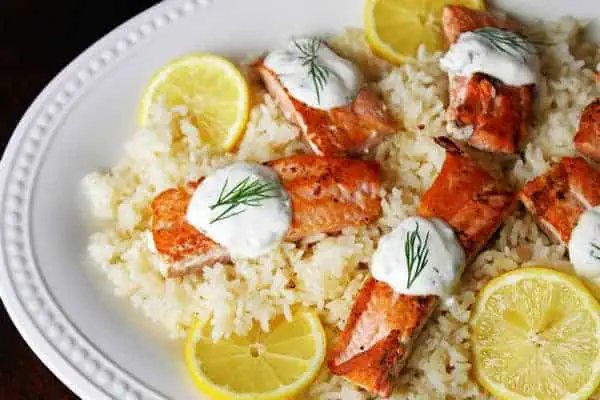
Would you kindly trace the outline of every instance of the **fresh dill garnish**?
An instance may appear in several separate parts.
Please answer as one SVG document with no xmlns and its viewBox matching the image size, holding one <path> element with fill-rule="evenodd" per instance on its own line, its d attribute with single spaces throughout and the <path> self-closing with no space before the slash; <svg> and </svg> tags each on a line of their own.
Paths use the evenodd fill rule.
<svg viewBox="0 0 600 400">
<path fill-rule="evenodd" d="M 592 248 L 590 251 L 590 255 L 594 258 L 598 260 L 600 260 L 600 244 L 597 243 L 600 243 L 596 240 L 593 240 L 590 244 Z"/>
<path fill-rule="evenodd" d="M 299 59 L 301 61 L 302 65 L 308 67 L 308 74 L 313 84 L 318 103 L 320 104 L 320 99 L 321 93 L 324 88 L 331 73 L 331 70 L 326 65 L 322 63 L 318 56 L 318 52 L 323 43 L 321 39 L 315 38 L 299 41 L 294 40 L 293 43 L 300 54 Z"/>
<path fill-rule="evenodd" d="M 428 256 L 429 254 L 429 240 L 430 234 L 428 231 L 424 240 L 422 240 L 418 222 L 417 221 L 415 231 L 407 232 L 406 236 L 405 247 L 405 254 L 407 265 L 408 274 L 407 285 L 407 290 L 411 287 L 429 262 Z"/>
<path fill-rule="evenodd" d="M 208 222 L 212 224 L 243 213 L 247 209 L 238 209 L 243 206 L 252 207 L 260 206 L 262 200 L 280 197 L 279 187 L 274 183 L 270 182 L 261 182 L 258 179 L 251 181 L 250 177 L 246 177 L 231 189 L 227 189 L 228 183 L 228 179 L 226 179 L 216 202 L 208 207 L 212 210 L 221 207 L 228 207 L 216 217 Z"/>
<path fill-rule="evenodd" d="M 473 32 L 486 40 L 491 46 L 497 50 L 513 56 L 517 56 L 521 58 L 524 63 L 526 60 L 526 55 L 534 53 L 535 49 L 531 45 L 525 38 L 515 33 L 509 31 L 491 27 L 478 28 Z"/>
</svg>

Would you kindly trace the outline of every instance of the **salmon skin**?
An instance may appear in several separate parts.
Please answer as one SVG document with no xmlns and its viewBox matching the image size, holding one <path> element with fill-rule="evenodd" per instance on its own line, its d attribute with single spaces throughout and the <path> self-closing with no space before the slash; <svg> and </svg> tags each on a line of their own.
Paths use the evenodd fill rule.
<svg viewBox="0 0 600 400">
<path fill-rule="evenodd" d="M 333 374 L 343 376 L 353 383 L 379 396 L 387 397 L 391 394 L 394 380 L 404 367 L 417 337 L 441 300 L 436 296 L 413 296 L 396 293 L 388 284 L 369 278 L 363 286 L 355 300 L 343 330 L 328 355 L 328 365 Z M 462 151 L 449 138 L 437 138 L 436 142 L 446 149 L 446 159 L 441 171 L 429 190 L 421 198 L 421 203 L 417 212 L 419 216 L 431 218 L 436 217 L 445 221 L 454 229 L 461 244 L 464 248 L 468 260 L 472 260 L 506 218 L 513 213 L 517 203 L 515 193 L 507 190 L 497 180 Z"/>
<path fill-rule="evenodd" d="M 268 68 L 262 59 L 253 64 L 254 68 L 260 75 L 269 93 L 278 103 L 287 119 L 301 128 L 305 139 L 315 154 L 325 156 L 337 156 L 352 155 L 364 152 L 378 144 L 383 136 L 394 133 L 397 127 L 389 112 L 387 105 L 372 91 L 366 88 L 361 89 L 350 105 L 326 110 L 317 109 L 309 106 L 291 96 L 288 90 L 283 86 L 276 73 Z"/>
<path fill-rule="evenodd" d="M 449 135 L 458 140 L 465 140 L 470 145 L 483 151 L 507 154 L 517 153 L 520 141 L 526 137 L 531 119 L 535 85 L 511 86 L 484 74 L 475 74 L 471 77 L 457 76 L 449 76 L 449 104 L 447 112 L 448 129 Z M 496 17 L 485 11 L 474 10 L 461 6 L 446 6 L 443 11 L 442 21 L 444 33 L 449 43 L 454 43 L 462 33 L 485 27 L 492 27 L 519 32 L 519 24 L 512 20 Z"/>
<path fill-rule="evenodd" d="M 574 138 L 574 143 L 578 152 L 600 163 L 600 98 L 596 99 L 585 108 L 582 114 L 578 131 Z"/>
<path fill-rule="evenodd" d="M 337 158 L 328 158 L 311 155 L 298 155 L 275 160 L 267 163 L 280 177 L 283 186 L 290 195 L 293 215 L 292 224 L 285 240 L 293 241 L 318 233 L 332 233 L 340 231 L 345 228 L 367 224 L 377 219 L 381 214 L 380 196 L 381 184 L 380 168 L 378 162 Z M 181 187 L 169 189 L 159 194 L 151 203 L 152 217 L 152 234 L 156 249 L 168 266 L 167 277 L 174 277 L 192 273 L 204 266 L 216 263 L 230 261 L 228 253 L 225 249 L 188 223 L 186 219 L 187 209 L 193 193 L 199 182 L 195 182 Z"/>
<path fill-rule="evenodd" d="M 535 218 L 541 229 L 553 240 L 567 247 L 573 230 L 580 217 L 586 209 L 600 205 L 600 171 L 594 168 L 583 159 L 579 157 L 564 157 L 546 173 L 535 178 L 526 184 L 519 193 L 519 198 L 526 208 Z"/>
</svg>

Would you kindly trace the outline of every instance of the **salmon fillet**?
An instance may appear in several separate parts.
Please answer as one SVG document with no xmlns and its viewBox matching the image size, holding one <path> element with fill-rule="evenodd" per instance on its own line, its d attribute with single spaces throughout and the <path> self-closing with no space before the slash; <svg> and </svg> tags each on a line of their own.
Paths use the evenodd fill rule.
<svg viewBox="0 0 600 400">
<path fill-rule="evenodd" d="M 186 221 L 185 215 L 193 192 L 200 182 L 195 182 L 184 186 L 167 190 L 159 194 L 151 203 L 152 217 L 152 237 L 157 251 L 168 266 L 167 277 L 172 278 L 194 272 L 205 266 L 219 262 L 229 262 L 229 257 L 227 251 L 215 242 L 200 232 Z"/>
<path fill-rule="evenodd" d="M 575 136 L 574 139 L 575 146 L 578 152 L 596 161 L 600 162 L 600 98 L 596 99 L 585 108 L 582 114 L 578 131 Z"/>
<path fill-rule="evenodd" d="M 301 128 L 305 139 L 311 147 L 315 154 L 326 156 L 341 156 L 363 152 L 378 144 L 383 136 L 395 132 L 397 127 L 391 116 L 385 103 L 373 92 L 366 88 L 361 89 L 357 96 L 350 105 L 329 110 L 322 110 L 311 107 L 293 98 L 274 72 L 264 65 L 262 59 L 254 64 L 255 70 L 259 73 L 267 89 L 271 95 L 278 103 L 287 119 Z"/>
<path fill-rule="evenodd" d="M 328 365 L 332 373 L 343 376 L 352 382 L 375 394 L 386 397 L 391 394 L 394 379 L 402 370 L 420 332 L 441 300 L 436 296 L 412 296 L 395 293 L 388 284 L 369 278 L 359 292 L 343 330 L 328 355 Z M 469 261 L 473 258 L 516 207 L 516 194 L 504 189 L 499 182 L 467 155 L 463 154 L 457 146 L 447 138 L 438 138 L 436 142 L 446 149 L 447 155 L 441 171 L 431 187 L 421 198 L 421 204 L 416 214 L 424 217 L 435 217 L 444 219 L 455 231 Z"/>
<path fill-rule="evenodd" d="M 370 277 L 364 284 L 355 300 L 344 328 L 328 355 L 328 365 L 333 374 L 343 376 L 350 381 L 377 395 L 387 397 L 391 394 L 393 381 L 403 367 L 410 353 L 412 344 L 437 306 L 439 299 L 435 296 L 408 296 L 395 293 L 391 287 Z"/>
<path fill-rule="evenodd" d="M 511 154 L 517 152 L 520 141 L 526 137 L 531 115 L 534 85 L 520 86 L 508 86 L 483 74 L 475 74 L 470 78 L 455 76 L 451 77 L 449 108 L 447 114 L 450 135 L 460 140 L 467 138 L 467 143 L 473 147 L 483 151 Z"/>
<path fill-rule="evenodd" d="M 433 184 L 427 192 L 423 194 L 417 214 L 423 217 L 440 218 L 447 222 L 454 230 L 467 256 L 467 261 L 471 260 L 483 247 L 501 225 L 505 219 L 513 213 L 517 204 L 516 193 L 505 189 L 503 185 L 470 157 L 464 153 L 449 138 L 441 137 L 436 139 L 436 143 L 446 149 L 446 158 L 441 170 Z"/>
<path fill-rule="evenodd" d="M 380 169 L 377 162 L 336 158 L 328 158 L 311 155 L 298 155 L 272 161 L 266 164 L 277 172 L 285 189 L 290 195 L 293 215 L 291 228 L 286 236 L 286 240 L 293 241 L 318 233 L 333 233 L 349 227 L 370 223 L 381 215 L 380 193 L 381 187 Z M 229 258 L 227 251 L 188 223 L 186 219 L 187 209 L 193 193 L 199 182 L 195 182 L 182 187 L 167 190 L 159 194 L 152 202 L 152 232 L 157 252 L 161 255 L 169 267 L 167 276 L 174 277 L 193 272 L 204 266 L 219 262 L 228 262 Z"/>
<path fill-rule="evenodd" d="M 564 157 L 546 173 L 533 179 L 524 186 L 519 194 L 519 198 L 526 208 L 536 219 L 539 226 L 551 238 L 567 247 L 573 230 L 581 215 L 586 209 L 600 205 L 600 172 L 588 164 L 584 159 L 577 157 Z"/>
<path fill-rule="evenodd" d="M 482 74 L 475 74 L 471 77 L 450 76 L 450 95 L 447 115 L 449 135 L 456 139 L 466 140 L 468 144 L 482 151 L 510 154 L 517 152 L 520 141 L 526 137 L 532 113 L 534 85 L 516 86 L 507 85 L 498 80 Z M 484 27 L 494 27 L 519 32 L 519 24 L 508 19 L 498 18 L 487 12 L 475 10 L 460 6 L 445 6 L 442 18 L 444 33 L 450 43 L 454 43 L 462 33 Z"/>
<path fill-rule="evenodd" d="M 327 158 L 308 155 L 298 155 L 273 161 L 266 164 L 277 171 L 284 186 L 290 195 L 293 213 L 292 226 L 286 237 L 287 240 L 294 241 L 313 234 L 337 232 L 347 227 L 366 225 L 381 216 L 380 192 L 381 188 L 380 168 L 377 162 L 336 158 Z"/>
</svg>

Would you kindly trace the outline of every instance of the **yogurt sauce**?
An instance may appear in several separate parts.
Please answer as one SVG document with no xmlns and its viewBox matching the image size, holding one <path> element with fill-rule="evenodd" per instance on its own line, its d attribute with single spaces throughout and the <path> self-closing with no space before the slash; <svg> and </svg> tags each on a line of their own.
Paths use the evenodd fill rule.
<svg viewBox="0 0 600 400">
<path fill-rule="evenodd" d="M 569 255 L 575 271 L 578 275 L 595 283 L 600 284 L 600 206 L 586 210 L 581 216 L 575 228 L 572 233 L 569 243 Z"/>
<path fill-rule="evenodd" d="M 420 217 L 409 217 L 388 234 L 381 238 L 377 249 L 371 260 L 371 273 L 375 279 L 385 282 L 393 288 L 396 292 L 409 295 L 435 295 L 445 298 L 449 297 L 461 275 L 465 264 L 465 254 L 452 229 L 446 222 L 436 218 L 428 219 Z"/>
<path fill-rule="evenodd" d="M 271 52 L 265 57 L 264 64 L 277 75 L 281 83 L 288 91 L 291 96 L 311 107 L 324 110 L 345 106 L 351 103 L 360 90 L 362 78 L 359 70 L 353 63 L 339 56 L 334 52 L 320 39 L 312 38 L 295 39 L 285 47 Z"/>
<path fill-rule="evenodd" d="M 284 238 L 291 225 L 292 213 L 289 196 L 281 184 L 277 175 L 271 168 L 257 164 L 242 162 L 237 162 L 229 166 L 218 170 L 203 181 L 194 192 L 187 210 L 187 219 L 190 224 L 226 248 L 233 257 L 254 258 L 266 253 Z"/>
<path fill-rule="evenodd" d="M 512 32 L 494 28 L 484 28 L 475 31 L 463 33 L 440 60 L 440 64 L 442 69 L 452 75 L 470 76 L 476 73 L 483 73 L 500 80 L 508 85 L 517 86 L 535 84 L 539 65 L 539 61 L 535 47 L 524 38 Z"/>
</svg>

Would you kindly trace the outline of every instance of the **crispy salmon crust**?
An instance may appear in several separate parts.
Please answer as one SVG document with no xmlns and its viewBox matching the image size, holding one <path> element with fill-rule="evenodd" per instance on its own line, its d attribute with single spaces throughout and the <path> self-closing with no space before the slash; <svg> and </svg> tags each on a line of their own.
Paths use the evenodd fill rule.
<svg viewBox="0 0 600 400">
<path fill-rule="evenodd" d="M 577 157 L 564 157 L 546 173 L 533 179 L 524 186 L 519 194 L 519 198 L 526 208 L 535 217 L 540 228 L 546 232 L 548 236 L 568 247 L 571 234 L 581 215 L 586 209 L 600 205 L 600 172 L 587 163 L 584 159 Z"/>
<path fill-rule="evenodd" d="M 311 155 L 298 155 L 272 161 L 266 164 L 277 172 L 284 187 L 291 197 L 293 215 L 292 226 L 286 237 L 290 241 L 296 241 L 306 236 L 318 233 L 333 233 L 348 227 L 358 226 L 369 223 L 381 216 L 380 196 L 381 184 L 380 168 L 378 162 L 335 158 L 328 158 Z M 188 223 L 186 219 L 187 209 L 193 193 L 199 182 L 194 182 L 185 186 L 166 190 L 158 195 L 150 205 L 153 213 L 152 224 L 152 231 L 155 247 L 169 267 L 167 276 L 174 277 L 193 272 L 204 266 L 219 262 L 228 262 L 229 258 L 227 251 Z"/>
<path fill-rule="evenodd" d="M 600 162 L 600 98 L 596 99 L 586 107 L 582 113 L 578 131 L 575 136 L 574 139 L 575 146 L 578 152 L 585 156 L 589 157 L 594 160 Z"/>
<path fill-rule="evenodd" d="M 395 293 L 388 284 L 369 278 L 361 289 L 354 303 L 344 328 L 328 355 L 328 366 L 334 374 L 339 375 L 375 394 L 386 397 L 391 394 L 393 380 L 401 371 L 421 330 L 440 302 L 438 296 L 411 296 Z M 443 219 L 454 229 L 469 259 L 474 257 L 508 216 L 512 214 L 517 204 L 515 192 L 506 191 L 499 182 L 447 138 L 437 138 L 437 143 L 446 149 L 446 159 L 441 171 L 431 187 L 421 198 L 421 204 L 417 212 L 419 216 Z"/>
<path fill-rule="evenodd" d="M 302 129 L 305 139 L 310 145 L 315 154 L 325 156 L 341 156 L 363 152 L 378 144 L 384 135 L 394 133 L 397 129 L 397 125 L 392 118 L 387 106 L 375 93 L 363 87 L 349 106 L 325 110 L 313 108 L 293 98 L 274 72 L 264 65 L 263 60 L 259 60 L 254 64 L 254 68 L 260 75 L 267 89 L 273 98 L 277 101 L 286 117 Z"/>
<path fill-rule="evenodd" d="M 535 85 L 511 86 L 483 74 L 475 74 L 471 77 L 450 76 L 450 97 L 447 115 L 449 134 L 457 139 L 466 139 L 468 144 L 482 151 L 510 154 L 517 152 L 521 141 L 527 136 L 528 128 L 531 120 Z M 442 17 L 444 33 L 449 43 L 454 43 L 462 33 L 485 27 L 494 27 L 519 32 L 519 24 L 508 19 L 499 18 L 485 11 L 474 10 L 461 6 L 445 6 Z"/>
</svg>

